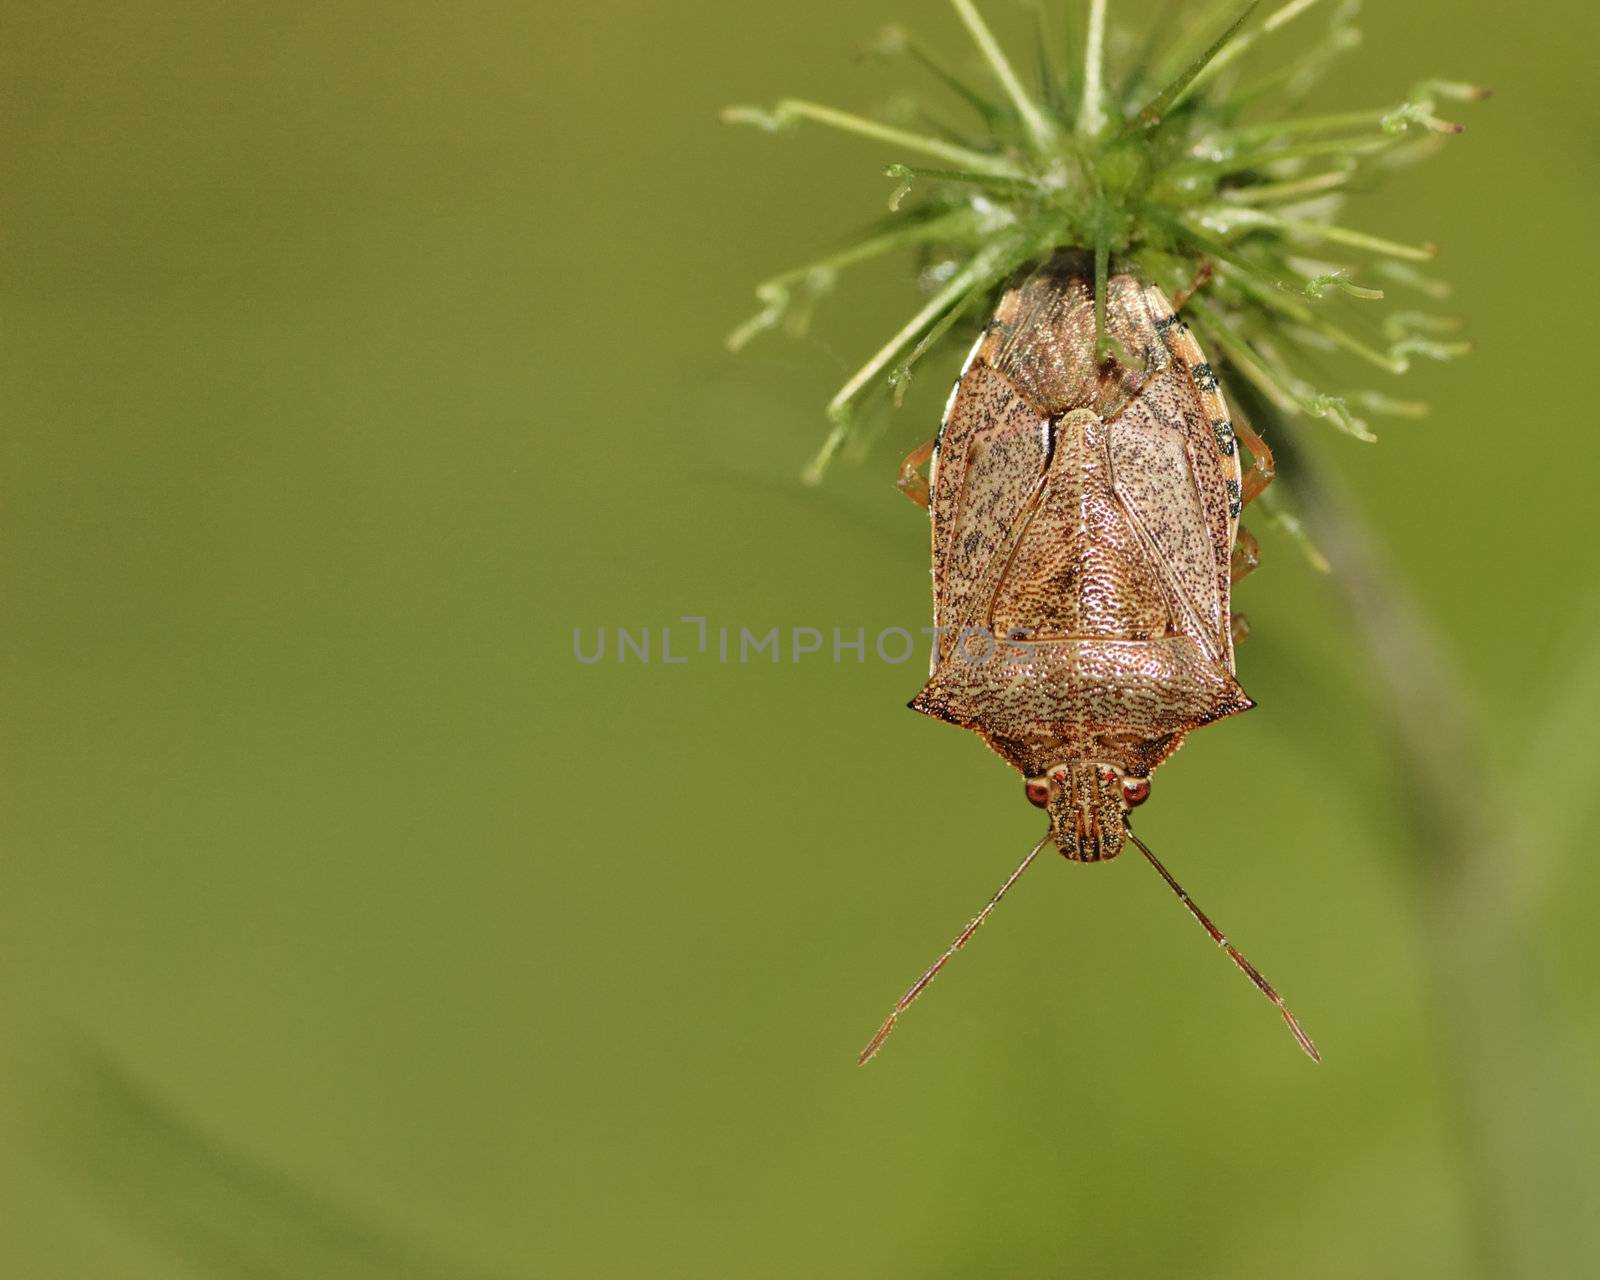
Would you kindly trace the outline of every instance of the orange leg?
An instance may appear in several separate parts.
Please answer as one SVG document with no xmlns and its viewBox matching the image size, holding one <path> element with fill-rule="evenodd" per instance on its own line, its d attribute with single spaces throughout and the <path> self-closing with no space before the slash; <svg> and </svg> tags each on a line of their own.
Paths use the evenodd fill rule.
<svg viewBox="0 0 1600 1280">
<path fill-rule="evenodd" d="M 1235 435 L 1249 451 L 1251 456 L 1251 468 L 1243 476 L 1242 504 L 1247 505 L 1260 495 L 1272 482 L 1276 475 L 1275 463 L 1271 450 L 1244 417 L 1235 408 L 1232 423 Z"/>
<path fill-rule="evenodd" d="M 1203 261 L 1196 275 L 1188 287 L 1179 293 L 1172 301 L 1175 314 L 1180 314 L 1191 298 L 1209 283 L 1214 274 L 1213 264 L 1208 259 Z"/>
<path fill-rule="evenodd" d="M 1258 497 L 1271 483 L 1276 475 L 1274 459 L 1270 449 L 1246 419 L 1234 409 L 1232 427 L 1235 437 L 1251 454 L 1251 466 L 1243 475 L 1241 506 L 1247 505 Z M 1258 540 L 1241 524 L 1238 528 L 1231 559 L 1231 579 L 1235 585 L 1260 566 L 1260 549 Z M 1250 633 L 1248 617 L 1241 613 L 1231 613 L 1229 622 L 1235 646 L 1243 643 Z"/>
<path fill-rule="evenodd" d="M 1232 555 L 1231 581 L 1236 584 L 1260 566 L 1260 550 L 1258 540 L 1241 524 L 1238 529 Z M 1233 642 L 1236 647 L 1242 644 L 1250 635 L 1250 625 L 1247 615 L 1235 612 L 1230 614 L 1230 625 Z"/>
<path fill-rule="evenodd" d="M 1256 570 L 1260 564 L 1260 548 L 1257 539 L 1241 524 L 1238 529 L 1231 560 L 1231 580 L 1235 585 Z"/>
<path fill-rule="evenodd" d="M 896 486 L 921 508 L 928 509 L 931 501 L 929 482 L 921 473 L 921 468 L 929 462 L 934 452 L 936 439 L 932 437 L 907 455 L 901 464 Z"/>
</svg>

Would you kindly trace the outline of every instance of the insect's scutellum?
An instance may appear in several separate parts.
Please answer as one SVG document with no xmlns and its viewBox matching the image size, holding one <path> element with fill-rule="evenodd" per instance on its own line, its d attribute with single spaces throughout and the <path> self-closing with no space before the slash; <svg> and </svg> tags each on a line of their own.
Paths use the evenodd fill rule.
<svg viewBox="0 0 1600 1280">
<path fill-rule="evenodd" d="M 1339 222 L 1344 192 L 1412 158 L 1407 135 L 1460 133 L 1438 104 L 1487 96 L 1472 85 L 1426 80 L 1398 105 L 1302 117 L 1293 108 L 1318 77 L 1358 43 L 1351 5 L 1307 0 L 1243 5 L 1230 24 L 1179 22 L 1172 4 L 1126 68 L 1107 65 L 1109 0 L 1089 0 L 1081 50 L 1061 74 L 1040 36 L 1038 95 L 1027 89 L 972 0 L 951 0 L 996 79 L 997 96 L 959 80 L 902 37 L 891 44 L 931 68 L 989 128 L 986 143 L 952 142 L 791 98 L 772 111 L 732 108 L 725 118 L 776 130 L 808 120 L 938 161 L 944 168 L 889 165 L 901 227 L 761 285 L 762 312 L 731 339 L 736 346 L 827 293 L 843 266 L 911 246 L 948 266 L 924 306 L 848 380 L 827 408 L 834 427 L 806 476 L 816 481 L 852 431 L 857 408 L 887 386 L 898 403 L 915 365 L 985 305 L 992 317 L 965 360 L 935 436 L 901 464 L 900 487 L 931 512 L 936 649 L 928 682 L 911 707 L 977 733 L 1021 774 L 1029 802 L 1050 813 L 1050 829 L 982 912 L 902 998 L 860 1057 L 875 1056 L 900 1016 L 971 937 L 1049 842 L 1073 862 L 1109 862 L 1133 842 L 1203 927 L 1278 1010 L 1309 1057 L 1320 1055 L 1272 986 L 1218 930 L 1133 830 L 1128 814 L 1150 797 L 1151 776 L 1192 731 L 1253 706 L 1235 678 L 1235 644 L 1248 630 L 1231 608 L 1231 586 L 1259 564 L 1259 545 L 1239 521 L 1275 477 L 1271 451 L 1226 397 L 1223 374 L 1240 377 L 1282 418 L 1323 418 L 1361 441 L 1374 438 L 1355 409 L 1411 417 L 1426 407 L 1363 388 L 1337 395 L 1314 387 L 1303 372 L 1309 351 L 1341 351 L 1389 375 L 1404 374 L 1414 356 L 1450 360 L 1466 351 L 1447 319 L 1407 309 L 1389 315 L 1380 346 L 1355 336 L 1340 311 L 1384 301 L 1377 276 L 1437 300 L 1446 288 L 1412 268 L 1438 251 Z M 1278 43 L 1280 32 L 1320 8 L 1329 28 L 1299 55 Z M 1294 516 L 1269 499 L 1261 506 L 1289 534 L 1299 532 Z M 971 662 L 966 637 L 988 635 L 990 660 Z M 1252 70 L 1248 52 L 1271 47 L 1276 54 Z"/>
</svg>

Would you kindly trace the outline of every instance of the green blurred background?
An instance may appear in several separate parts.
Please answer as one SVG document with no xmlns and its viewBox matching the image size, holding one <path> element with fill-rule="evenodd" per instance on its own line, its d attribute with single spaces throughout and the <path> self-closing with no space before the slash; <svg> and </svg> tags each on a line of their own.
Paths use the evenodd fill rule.
<svg viewBox="0 0 1600 1280">
<path fill-rule="evenodd" d="M 94 3 L 6 3 L 0 74 L 3 145 L 3 757 L 0 761 L 0 1273 L 7 1277 L 1117 1277 L 1580 1276 L 1595 1267 L 1597 862 L 1588 852 L 1600 751 L 1600 545 L 1586 524 L 1595 492 L 1592 5 L 1550 0 L 1514 22 L 1487 0 L 1379 4 L 1326 101 L 1369 106 L 1441 72 L 1497 88 L 1444 155 L 1356 206 L 1356 224 L 1442 244 L 1478 353 L 1408 380 L 1437 412 L 1363 447 L 1315 424 L 1292 429 L 1338 473 L 1443 642 L 1515 841 L 1488 850 L 1489 900 L 1516 915 L 1477 970 L 1474 935 L 1411 819 L 1411 765 L 1390 751 L 1382 698 L 1345 606 L 1280 535 L 1240 596 L 1255 625 L 1240 672 L 1262 709 L 1197 737 L 1163 774 L 1142 828 L 1180 877 L 1290 997 L 1328 1059 L 1315 1069 L 1143 865 L 1041 865 L 867 1071 L 853 1057 L 895 996 L 1002 879 L 1037 833 L 1015 778 L 974 739 L 906 712 L 921 664 L 575 662 L 572 629 L 735 627 L 921 627 L 927 616 L 926 525 L 889 485 L 899 453 L 927 434 L 948 379 L 930 372 L 867 461 L 808 491 L 795 478 L 822 433 L 820 404 L 913 300 L 903 262 L 861 272 L 823 312 L 814 339 L 722 352 L 756 279 L 816 255 L 883 210 L 882 148 L 809 129 L 777 139 L 719 126 L 718 107 L 793 93 L 863 109 L 919 82 L 856 53 L 883 23 L 905 21 L 956 63 L 969 55 L 946 5 L 894 3 Z M 1024 30 L 1017 6 L 989 0 L 1004 36 Z"/>
</svg>

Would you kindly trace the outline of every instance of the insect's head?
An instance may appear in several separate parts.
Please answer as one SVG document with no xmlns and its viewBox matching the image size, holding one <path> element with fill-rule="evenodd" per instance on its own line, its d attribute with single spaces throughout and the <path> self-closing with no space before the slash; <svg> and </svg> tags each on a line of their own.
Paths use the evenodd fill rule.
<svg viewBox="0 0 1600 1280">
<path fill-rule="evenodd" d="M 1027 780 L 1026 793 L 1029 802 L 1050 813 L 1053 838 L 1060 852 L 1070 860 L 1088 862 L 1108 861 L 1122 852 L 1125 838 L 1125 814 L 1149 799 L 1150 779 L 1130 776 L 1107 764 L 1076 760 L 1051 768 L 1045 775 Z"/>
</svg>

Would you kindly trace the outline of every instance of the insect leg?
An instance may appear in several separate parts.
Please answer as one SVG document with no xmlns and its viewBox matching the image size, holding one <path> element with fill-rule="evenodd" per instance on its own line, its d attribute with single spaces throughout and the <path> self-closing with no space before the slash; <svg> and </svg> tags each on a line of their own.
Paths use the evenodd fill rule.
<svg viewBox="0 0 1600 1280">
<path fill-rule="evenodd" d="M 1191 298 L 1209 283 L 1214 274 L 1214 267 L 1210 259 L 1205 259 L 1190 284 L 1172 300 L 1173 314 L 1180 314 Z"/>
<path fill-rule="evenodd" d="M 931 499 L 929 482 L 921 473 L 921 468 L 929 462 L 935 450 L 936 437 L 928 440 L 908 454 L 901 464 L 896 486 L 921 508 L 928 509 Z"/>
<path fill-rule="evenodd" d="M 1260 563 L 1260 551 L 1259 542 L 1251 532 L 1241 524 L 1237 530 L 1231 561 L 1231 581 L 1235 585 L 1258 568 Z M 1233 612 L 1230 616 L 1230 630 L 1235 647 L 1241 645 L 1250 635 L 1249 619 L 1244 613 Z"/>
<path fill-rule="evenodd" d="M 1231 580 L 1235 585 L 1256 570 L 1260 564 L 1260 549 L 1259 542 L 1249 530 L 1241 524 L 1238 528 L 1231 558 Z"/>
<path fill-rule="evenodd" d="M 927 970 L 897 1003 L 891 1013 L 859 1056 L 857 1065 L 864 1065 L 876 1055 L 894 1028 L 899 1016 L 918 998 L 949 960 L 963 948 L 1007 893 L 1034 861 L 1052 837 L 1048 834 L 1036 845 L 983 909 L 967 926 L 940 958 Z"/>
<path fill-rule="evenodd" d="M 1185 906 L 1218 945 L 1224 948 L 1235 963 L 1264 995 L 1275 1004 L 1303 1051 L 1315 1062 L 1321 1062 L 1321 1057 L 1315 1045 L 1300 1025 L 1281 997 L 1264 977 L 1227 939 L 1159 861 L 1151 850 L 1134 832 L 1131 823 L 1126 823 L 1128 835 Z"/>
<path fill-rule="evenodd" d="M 1252 459 L 1251 468 L 1243 477 L 1242 505 L 1248 505 L 1264 491 L 1276 477 L 1275 463 L 1271 450 L 1250 424 L 1235 408 L 1232 420 L 1234 433 L 1249 451 Z"/>
</svg>

